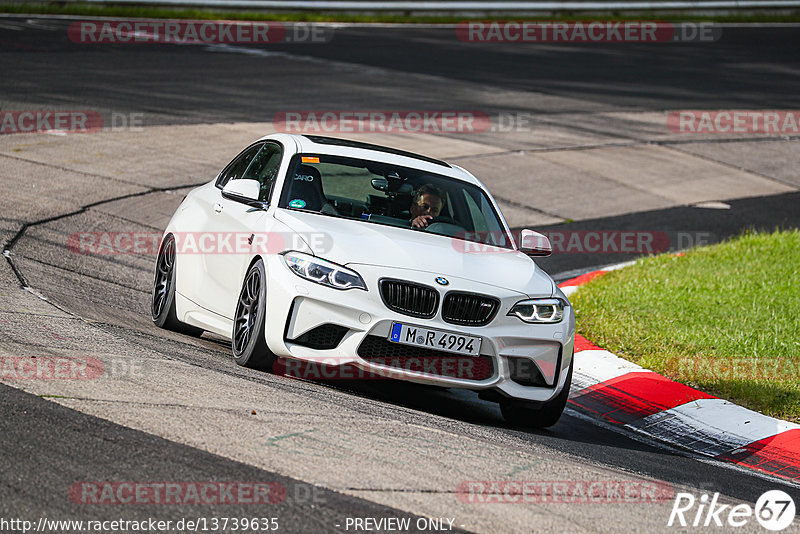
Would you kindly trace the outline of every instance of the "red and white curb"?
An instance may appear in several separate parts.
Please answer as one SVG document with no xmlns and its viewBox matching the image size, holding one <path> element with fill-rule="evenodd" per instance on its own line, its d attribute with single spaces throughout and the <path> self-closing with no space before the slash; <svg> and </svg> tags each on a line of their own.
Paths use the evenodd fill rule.
<svg viewBox="0 0 800 534">
<path fill-rule="evenodd" d="M 573 383 L 569 401 L 572 407 L 612 424 L 627 428 L 642 435 L 708 456 L 800 483 L 800 425 L 766 416 L 672 380 L 621 358 L 576 334 Z M 623 264 L 587 273 L 558 285 L 568 297 L 582 285 L 599 276 L 632 263 Z"/>
</svg>

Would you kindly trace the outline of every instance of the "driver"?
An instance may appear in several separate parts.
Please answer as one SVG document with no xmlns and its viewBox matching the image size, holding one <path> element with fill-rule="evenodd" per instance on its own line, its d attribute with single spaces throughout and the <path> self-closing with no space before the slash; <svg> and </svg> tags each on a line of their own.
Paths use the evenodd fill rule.
<svg viewBox="0 0 800 534">
<path fill-rule="evenodd" d="M 417 189 L 413 197 L 411 205 L 409 209 L 411 216 L 411 226 L 415 228 L 426 228 L 431 220 L 440 215 L 443 205 L 444 194 L 440 189 L 431 184 L 426 184 Z"/>
</svg>

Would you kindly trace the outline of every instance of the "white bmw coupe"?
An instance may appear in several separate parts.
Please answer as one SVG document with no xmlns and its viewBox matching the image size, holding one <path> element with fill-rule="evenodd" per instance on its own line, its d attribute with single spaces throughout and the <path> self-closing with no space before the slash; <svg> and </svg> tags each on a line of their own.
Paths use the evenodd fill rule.
<svg viewBox="0 0 800 534">
<path fill-rule="evenodd" d="M 192 190 L 181 203 L 165 231 L 157 259 L 151 305 L 152 320 L 160 327 L 195 334 L 206 330 L 231 339 L 234 359 L 240 365 L 270 369 L 279 361 L 357 369 L 366 376 L 397 379 L 445 387 L 474 390 L 484 399 L 499 402 L 504 418 L 516 426 L 547 427 L 557 422 L 566 404 L 572 376 L 575 318 L 567 297 L 530 257 L 547 255 L 552 250 L 546 236 L 525 229 L 514 237 L 493 198 L 477 178 L 458 166 L 405 151 L 348 140 L 308 135 L 274 134 L 253 143 L 232 160 L 212 182 Z"/>
</svg>

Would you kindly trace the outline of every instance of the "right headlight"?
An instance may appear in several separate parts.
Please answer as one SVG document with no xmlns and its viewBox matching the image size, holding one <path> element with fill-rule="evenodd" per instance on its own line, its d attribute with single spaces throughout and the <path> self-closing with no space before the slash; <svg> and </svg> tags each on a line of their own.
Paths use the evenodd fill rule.
<svg viewBox="0 0 800 534">
<path fill-rule="evenodd" d="M 506 315 L 515 316 L 525 322 L 532 323 L 559 323 L 563 318 L 566 303 L 560 299 L 551 298 L 545 299 L 531 299 L 517 302 Z"/>
<path fill-rule="evenodd" d="M 290 251 L 283 255 L 284 262 L 294 274 L 307 280 L 339 290 L 356 289 L 367 290 L 366 284 L 358 273 L 353 270 L 320 258 L 305 253 Z"/>
</svg>

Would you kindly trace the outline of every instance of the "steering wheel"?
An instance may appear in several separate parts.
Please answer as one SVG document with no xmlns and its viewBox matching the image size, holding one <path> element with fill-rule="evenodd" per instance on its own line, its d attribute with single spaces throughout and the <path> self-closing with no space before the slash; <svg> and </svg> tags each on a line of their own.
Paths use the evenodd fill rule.
<svg viewBox="0 0 800 534">
<path fill-rule="evenodd" d="M 453 219 L 449 217 L 443 216 L 439 216 L 429 220 L 427 228 L 434 224 L 439 223 L 447 224 L 457 226 L 462 226 Z"/>
<path fill-rule="evenodd" d="M 425 230 L 434 233 L 454 237 L 466 232 L 466 229 L 460 225 L 451 218 L 447 217 L 438 217 L 431 220 Z"/>
</svg>

